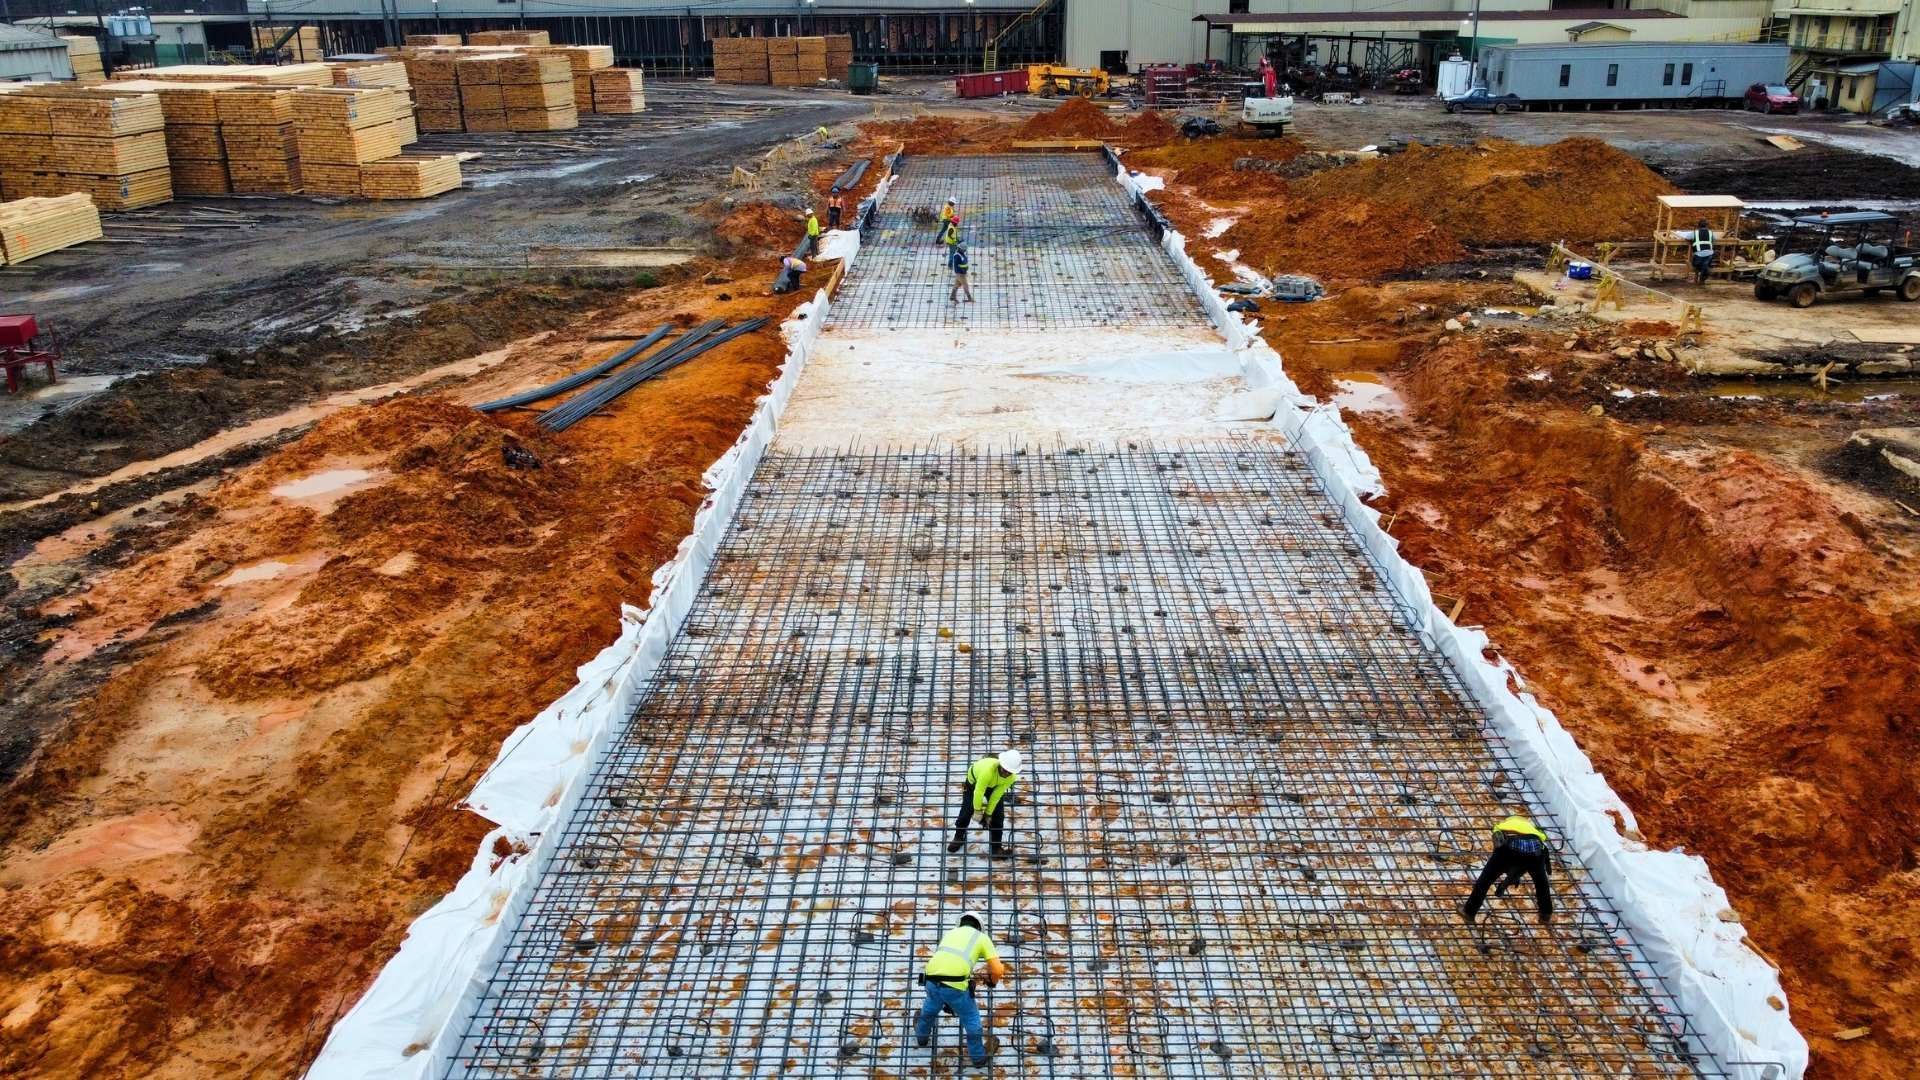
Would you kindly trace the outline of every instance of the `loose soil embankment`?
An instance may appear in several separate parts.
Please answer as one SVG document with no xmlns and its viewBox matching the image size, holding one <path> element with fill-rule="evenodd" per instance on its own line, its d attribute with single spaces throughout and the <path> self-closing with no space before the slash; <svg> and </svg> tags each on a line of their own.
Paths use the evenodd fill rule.
<svg viewBox="0 0 1920 1080">
<path fill-rule="evenodd" d="M 731 444 L 785 351 L 771 325 L 638 388 L 605 414 L 554 437 L 517 412 L 484 416 L 444 396 L 409 397 L 340 412 L 250 467 L 143 511 L 103 570 L 92 522 L 43 541 L 12 573 L 33 582 L 92 575 L 39 608 L 42 653 L 32 673 L 10 682 L 8 716 L 54 700 L 63 674 L 106 660 L 6 799 L 0 867 L 0 1074 L 56 1076 L 291 1075 L 318 1047 L 330 1022 L 390 956 L 411 919 L 442 895 L 469 863 L 485 824 L 456 805 L 508 732 L 570 686 L 574 669 L 614 637 L 619 603 L 644 601 L 652 572 L 680 543 L 703 496 L 700 473 Z M 761 314 L 781 319 L 804 295 L 769 297 L 761 278 L 772 257 L 745 240 L 752 256 L 715 269 L 708 284 L 654 289 L 532 345 L 458 392 L 470 401 L 544 381 L 622 347 L 587 334 Z"/>
<path fill-rule="evenodd" d="M 1483 624 L 1634 809 L 1649 842 L 1704 854 L 1761 950 L 1781 966 L 1796 1023 L 1813 1044 L 1815 1077 L 1894 1080 L 1920 1052 L 1919 916 L 1920 744 L 1920 532 L 1894 503 L 1821 468 L 1856 423 L 1915 422 L 1912 401 L 1849 407 L 1709 399 L 1674 365 L 1613 351 L 1637 337 L 1671 338 L 1674 328 L 1518 321 L 1509 329 L 1447 332 L 1445 320 L 1522 301 L 1500 281 L 1378 281 L 1377 274 L 1447 264 L 1463 245 L 1639 237 L 1651 223 L 1652 198 L 1669 186 L 1630 158 L 1583 139 L 1535 149 L 1487 143 L 1283 175 L 1301 146 L 1260 153 L 1281 167 L 1233 168 L 1251 149 L 1223 139 L 1137 153 L 1132 163 L 1171 177 L 1163 202 L 1207 267 L 1219 251 L 1265 271 L 1320 271 L 1336 281 L 1332 298 L 1312 305 L 1267 305 L 1261 330 L 1307 389 L 1328 394 L 1347 380 L 1383 382 L 1399 396 L 1393 409 L 1348 413 L 1360 441 L 1384 472 L 1393 532 L 1442 593 L 1464 599 L 1463 620 Z M 1301 235 L 1323 216 L 1350 229 Z M 1660 389 L 1660 396 L 1618 397 L 1621 385 Z M 1835 1033 L 1862 1026 L 1870 1034 L 1842 1041 Z"/>
</svg>

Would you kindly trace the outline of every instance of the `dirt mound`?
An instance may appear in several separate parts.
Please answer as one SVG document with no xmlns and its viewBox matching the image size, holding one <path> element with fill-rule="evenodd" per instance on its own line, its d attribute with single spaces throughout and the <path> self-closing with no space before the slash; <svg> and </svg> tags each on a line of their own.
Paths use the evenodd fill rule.
<svg viewBox="0 0 1920 1080">
<path fill-rule="evenodd" d="M 947 116 L 925 116 L 910 120 L 872 122 L 861 125 L 861 138 L 856 144 L 860 149 L 879 154 L 890 153 L 899 148 L 910 154 L 978 154 L 1008 152 L 1012 139 L 1020 137 L 1019 128 L 1009 120 L 993 118 L 959 118 Z"/>
<path fill-rule="evenodd" d="M 1598 140 L 1581 137 L 1543 146 L 1523 146 L 1494 140 L 1468 147 L 1410 147 L 1407 152 L 1320 173 L 1300 182 L 1294 191 L 1307 199 L 1362 198 L 1415 210 L 1463 241 L 1478 244 L 1547 243 L 1555 240 L 1590 241 L 1636 238 L 1651 232 L 1656 196 L 1676 190 L 1637 159 Z"/>
<path fill-rule="evenodd" d="M 1116 141 L 1132 146 L 1155 146 L 1164 144 L 1179 138 L 1179 130 L 1160 111 L 1148 109 L 1141 112 L 1120 126 L 1116 136 Z"/>
<path fill-rule="evenodd" d="M 1341 279 L 1366 278 L 1457 257 L 1463 252 L 1452 234 L 1406 207 L 1354 198 L 1316 202 L 1273 203 L 1245 214 L 1214 243 L 1221 248 L 1238 249 L 1240 261 L 1267 274 L 1302 273 Z"/>
<path fill-rule="evenodd" d="M 777 257 L 791 252 L 804 230 L 795 213 L 767 202 L 754 202 L 736 207 L 717 226 L 716 233 L 737 252 Z"/>
<path fill-rule="evenodd" d="M 1179 140 L 1131 151 L 1126 159 L 1129 167 L 1164 173 L 1170 171 L 1174 181 L 1201 199 L 1219 201 L 1245 200 L 1254 197 L 1279 197 L 1290 190 L 1286 178 L 1268 167 L 1280 166 L 1299 157 L 1306 150 L 1298 140 L 1290 138 L 1219 138 Z M 1242 162 L 1263 167 L 1236 168 L 1236 164 Z"/>
<path fill-rule="evenodd" d="M 1020 126 L 1019 133 L 1022 138 L 1071 138 L 1110 139 L 1122 129 L 1103 108 L 1084 98 L 1074 97 L 1048 112 L 1034 116 Z"/>
</svg>

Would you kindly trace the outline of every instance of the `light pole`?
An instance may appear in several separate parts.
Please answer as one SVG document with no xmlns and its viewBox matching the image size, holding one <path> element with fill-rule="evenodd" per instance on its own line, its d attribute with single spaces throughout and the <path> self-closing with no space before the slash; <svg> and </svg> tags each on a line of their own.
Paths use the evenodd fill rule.
<svg viewBox="0 0 1920 1080">
<path fill-rule="evenodd" d="M 440 11 L 440 0 L 432 0 L 434 17 L 435 34 L 438 35 L 442 32 L 442 27 Z"/>
</svg>

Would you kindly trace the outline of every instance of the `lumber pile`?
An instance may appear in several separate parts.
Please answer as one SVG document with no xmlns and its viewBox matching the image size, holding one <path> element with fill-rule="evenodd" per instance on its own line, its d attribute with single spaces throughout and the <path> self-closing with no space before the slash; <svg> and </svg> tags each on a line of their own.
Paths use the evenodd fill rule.
<svg viewBox="0 0 1920 1080">
<path fill-rule="evenodd" d="M 468 35 L 468 43 L 472 45 L 489 46 L 509 45 L 530 46 L 550 46 L 550 36 L 547 31 L 509 30 L 499 31 L 478 31 Z"/>
<path fill-rule="evenodd" d="M 114 83 L 113 87 L 150 93 L 159 99 L 163 115 L 165 141 L 174 195 L 225 195 L 232 191 L 218 113 L 218 93 L 223 90 L 246 90 L 248 83 L 171 83 L 157 80 Z"/>
<path fill-rule="evenodd" d="M 420 130 L 432 132 L 458 132 L 464 130 L 461 99 L 456 79 L 456 59 L 450 56 L 414 55 L 403 60 L 412 87 L 417 108 L 417 119 Z"/>
<path fill-rule="evenodd" d="M 640 69 L 608 68 L 591 73 L 592 111 L 603 114 L 630 114 L 645 111 L 643 73 Z"/>
<path fill-rule="evenodd" d="M 405 154 L 361 165 L 361 191 L 368 199 L 414 199 L 431 197 L 459 187 L 462 181 L 459 155 Z"/>
<path fill-rule="evenodd" d="M 519 132 L 564 130 L 578 127 L 578 113 L 573 91 L 572 69 L 564 57 L 545 55 L 515 55 L 496 61 L 508 130 Z"/>
<path fill-rule="evenodd" d="M 318 62 L 278 65 L 180 65 L 116 73 L 109 81 L 158 79 L 168 81 L 241 82 L 281 86 L 332 86 L 333 78 L 329 65 Z"/>
<path fill-rule="evenodd" d="M 86 36 L 63 36 L 59 38 L 66 46 L 76 82 L 85 85 L 97 84 L 106 80 L 100 46 L 97 38 Z"/>
<path fill-rule="evenodd" d="M 408 47 L 433 46 L 458 46 L 462 44 L 461 34 L 411 34 L 404 37 L 404 45 Z"/>
<path fill-rule="evenodd" d="M 383 87 L 405 90 L 412 89 L 406 64 L 399 61 L 336 61 L 327 63 L 332 72 L 332 85 L 339 87 Z"/>
<path fill-rule="evenodd" d="M 849 69 L 853 61 L 853 43 L 850 35 L 827 35 L 822 38 L 825 44 L 825 65 L 827 77 L 844 81 L 849 78 Z"/>
<path fill-rule="evenodd" d="M 304 189 L 297 137 L 293 124 L 294 90 L 256 85 L 219 89 L 215 96 L 219 132 L 232 191 L 239 194 L 294 194 Z"/>
<path fill-rule="evenodd" d="M 461 120 L 464 130 L 472 132 L 500 132 L 508 130 L 504 98 L 500 85 L 500 57 L 468 57 L 454 61 L 453 68 L 459 93 Z"/>
<path fill-rule="evenodd" d="M 817 37 L 786 37 L 767 39 L 769 84 L 776 86 L 796 87 L 814 85 L 826 77 L 826 52 L 824 39 Z"/>
<path fill-rule="evenodd" d="M 293 92 L 292 112 L 302 184 L 309 194 L 356 196 L 362 195 L 360 167 L 366 163 L 399 155 L 411 126 L 411 105 L 405 92 L 388 88 L 328 88 L 302 88 Z"/>
<path fill-rule="evenodd" d="M 528 47 L 517 51 L 533 55 L 561 56 L 566 58 L 575 73 L 584 72 L 613 67 L 615 58 L 613 48 L 609 45 L 565 45 L 557 46 Z"/>
<path fill-rule="evenodd" d="M 124 210 L 170 201 L 172 192 L 162 108 L 157 95 L 125 92 L 105 93 L 50 84 L 43 91 L 0 95 L 0 183 L 10 197 L 50 197 L 85 191 L 101 209 Z"/>
<path fill-rule="evenodd" d="M 0 204 L 0 265 L 17 264 L 50 252 L 103 237 L 100 219 L 90 195 L 83 193 L 73 193 L 55 197 L 30 197 Z"/>
<path fill-rule="evenodd" d="M 318 61 L 324 57 L 318 25 L 304 24 L 297 29 L 280 48 L 297 61 Z M 254 49 L 261 50 L 272 48 L 275 42 L 291 28 L 286 25 L 263 25 L 254 27 L 253 37 Z"/>
<path fill-rule="evenodd" d="M 768 38 L 717 38 L 712 41 L 716 83 L 764 85 L 769 81 L 769 70 Z"/>
</svg>

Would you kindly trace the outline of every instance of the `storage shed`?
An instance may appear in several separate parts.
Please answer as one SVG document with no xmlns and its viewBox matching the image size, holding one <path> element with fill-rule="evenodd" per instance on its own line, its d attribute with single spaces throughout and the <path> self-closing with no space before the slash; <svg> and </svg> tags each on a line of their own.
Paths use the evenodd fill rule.
<svg viewBox="0 0 1920 1080">
<path fill-rule="evenodd" d="M 72 70 L 67 47 L 58 37 L 10 24 L 0 23 L 0 81 L 10 82 L 32 80 L 71 79 Z"/>
<path fill-rule="evenodd" d="M 1790 48 L 1784 44 L 1669 42 L 1582 42 L 1565 44 L 1489 45 L 1482 50 L 1481 80 L 1495 94 L 1514 93 L 1533 107 L 1718 106 L 1738 104 L 1751 84 L 1785 82 Z"/>
</svg>

